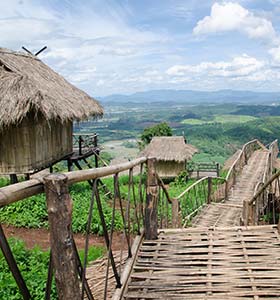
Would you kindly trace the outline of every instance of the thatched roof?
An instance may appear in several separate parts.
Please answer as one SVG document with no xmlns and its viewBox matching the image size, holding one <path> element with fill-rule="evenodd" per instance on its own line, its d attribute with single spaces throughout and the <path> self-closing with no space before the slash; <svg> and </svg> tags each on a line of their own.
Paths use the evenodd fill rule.
<svg viewBox="0 0 280 300">
<path fill-rule="evenodd" d="M 0 47 L 0 128 L 6 126 L 20 122 L 30 111 L 43 114 L 47 120 L 53 119 L 57 119 L 62 122 L 71 120 L 81 120 L 86 119 L 91 116 L 98 117 L 103 116 L 103 108 L 98 102 L 88 95 L 68 82 L 61 76 L 50 68 L 35 56 L 19 52 L 14 52 Z"/>
<path fill-rule="evenodd" d="M 183 136 L 165 136 L 163 137 L 153 137 L 150 143 L 146 147 L 142 153 L 145 156 L 152 158 L 156 158 L 157 160 L 183 162 L 183 161 L 191 159 L 194 153 L 199 152 L 194 146 L 185 143 L 185 140 Z"/>
</svg>

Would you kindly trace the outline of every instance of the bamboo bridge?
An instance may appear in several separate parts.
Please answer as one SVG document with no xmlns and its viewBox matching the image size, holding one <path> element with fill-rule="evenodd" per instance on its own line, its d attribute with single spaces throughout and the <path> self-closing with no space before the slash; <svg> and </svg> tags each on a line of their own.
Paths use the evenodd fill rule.
<svg viewBox="0 0 280 300">
<path fill-rule="evenodd" d="M 51 254 L 49 273 L 46 282 L 46 299 L 50 299 L 50 282 L 54 272 L 59 299 L 142 299 L 244 300 L 271 299 L 280 299 L 280 236 L 276 218 L 279 211 L 280 189 L 280 171 L 274 173 L 274 165 L 278 155 L 278 147 L 277 140 L 266 147 L 257 140 L 253 140 L 244 145 L 237 158 L 228 171 L 226 178 L 216 178 L 206 177 L 199 180 L 175 198 L 171 198 L 165 186 L 156 173 L 153 159 L 140 158 L 125 164 L 109 167 L 70 172 L 63 174 L 52 174 L 43 179 L 35 179 L 13 185 L 0 189 L 0 207 L 42 192 L 46 193 L 50 227 Z M 71 200 L 69 196 L 68 185 L 87 180 L 92 180 L 92 197 L 90 201 L 88 228 L 90 228 L 92 208 L 96 201 L 104 231 L 104 236 L 108 255 L 99 266 L 87 268 L 87 254 L 83 263 L 79 260 L 71 230 Z M 112 193 L 112 217 L 110 227 L 106 224 L 102 208 L 101 194 L 98 179 L 109 175 L 114 176 L 114 189 Z M 0 234 L 0 245 L 24 299 L 31 299 L 30 294 L 18 269 L 4 234 L 1 229 Z M 124 227 L 122 243 L 125 247 L 117 253 L 113 248 L 115 214 L 118 209 L 122 215 Z M 129 186 L 125 197 L 120 188 L 118 174 L 125 170 L 129 170 Z M 136 179 L 132 171 L 136 166 L 140 168 L 140 174 Z M 88 253 L 88 229 L 85 245 L 85 253 Z M 266 216 L 272 217 L 264 226 Z M 146 164 L 147 175 L 143 173 Z"/>
</svg>

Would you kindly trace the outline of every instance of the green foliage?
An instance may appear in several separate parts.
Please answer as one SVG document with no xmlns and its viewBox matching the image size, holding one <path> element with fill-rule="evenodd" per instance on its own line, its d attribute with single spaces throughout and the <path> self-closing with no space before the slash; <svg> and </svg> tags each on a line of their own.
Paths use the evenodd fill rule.
<svg viewBox="0 0 280 300">
<path fill-rule="evenodd" d="M 45 195 L 37 195 L 24 200 L 6 206 L 0 209 L 0 222 L 10 224 L 19 227 L 35 228 L 46 227 L 48 226 L 48 217 L 46 207 Z"/>
<path fill-rule="evenodd" d="M 37 195 L 27 199 L 8 205 L 0 209 L 0 222 L 20 227 L 33 228 L 37 228 L 48 227 L 48 218 L 46 206 L 45 195 Z M 92 196 L 92 192 L 91 188 L 87 182 L 71 185 L 70 192 L 73 202 L 72 229 L 74 233 L 80 232 L 82 233 L 86 232 L 90 202 Z M 114 188 L 113 178 L 104 178 L 103 181 L 107 189 L 100 188 L 100 194 L 103 212 L 105 219 L 107 228 L 111 228 L 112 210 L 112 203 L 106 194 L 108 190 L 113 192 Z M 94 206 L 91 224 L 91 232 L 102 235 L 103 231 L 96 203 L 94 199 Z M 124 176 L 120 176 L 119 181 L 121 196 L 123 199 L 127 199 L 129 177 L 125 174 Z M 123 223 L 120 211 L 116 210 L 114 229 L 120 231 L 123 227 Z M 139 176 L 134 176 L 133 180 L 137 184 L 139 181 Z M 136 196 L 138 194 L 138 185 L 135 189 Z M 143 176 L 143 183 L 145 179 Z"/>
<path fill-rule="evenodd" d="M 49 258 L 49 252 L 43 252 L 37 247 L 31 250 L 26 249 L 23 242 L 20 240 L 13 239 L 9 239 L 9 243 L 20 270 L 25 281 L 33 299 L 38 300 L 44 299 L 45 288 L 46 284 L 48 264 Z M 9 269 L 2 252 L 0 252 L 0 299 L 18 300 L 22 299 L 15 281 Z M 57 297 L 54 284 L 53 283 L 52 290 L 52 299 L 57 299 Z"/>
<path fill-rule="evenodd" d="M 114 156 L 107 152 L 103 151 L 101 151 L 100 157 L 101 157 L 103 161 L 105 161 L 107 165 L 109 165 L 111 161 L 114 157 Z M 92 159 L 93 161 L 93 158 Z"/>
<path fill-rule="evenodd" d="M 31 249 L 26 248 L 23 241 L 12 238 L 9 239 L 9 243 L 21 273 L 31 294 L 33 300 L 39 300 L 44 299 L 48 268 L 49 256 L 49 251 L 43 251 L 38 247 Z M 1 251 L 0 252 L 0 299 L 21 300 L 22 298 L 15 281 L 9 269 L 5 259 Z M 90 247 L 89 249 L 88 262 L 92 261 L 103 255 L 105 251 L 103 247 Z M 51 296 L 51 299 L 57 299 L 55 285 L 53 280 Z M 82 263 L 84 258 L 84 251 L 80 251 L 80 256 Z"/>
<path fill-rule="evenodd" d="M 161 123 L 151 127 L 145 128 L 142 134 L 141 135 L 141 140 L 143 145 L 145 145 L 149 144 L 153 137 L 156 136 L 172 136 L 172 130 L 170 126 L 165 122 L 163 122 Z"/>
<path fill-rule="evenodd" d="M 3 187 L 9 185 L 10 183 L 9 179 L 5 177 L 1 177 L 3 178 L 0 178 L 0 187 Z"/>
</svg>

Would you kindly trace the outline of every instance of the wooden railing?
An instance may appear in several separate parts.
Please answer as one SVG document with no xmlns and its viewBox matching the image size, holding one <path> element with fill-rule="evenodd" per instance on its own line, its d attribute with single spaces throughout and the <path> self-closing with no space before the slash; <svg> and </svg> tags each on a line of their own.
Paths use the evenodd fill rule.
<svg viewBox="0 0 280 300">
<path fill-rule="evenodd" d="M 229 192 L 230 190 L 236 182 L 237 176 L 239 175 L 243 168 L 247 163 L 252 154 L 256 149 L 261 148 L 266 149 L 265 146 L 256 139 L 253 140 L 243 145 L 242 149 L 237 158 L 232 165 L 229 170 L 226 177 L 226 199 L 228 198 Z"/>
<path fill-rule="evenodd" d="M 172 200 L 173 209 L 172 210 L 173 215 L 172 220 L 180 220 L 176 223 L 174 222 L 174 227 L 180 227 L 181 223 L 183 227 L 186 227 L 191 219 L 205 204 L 209 204 L 212 202 L 219 202 L 225 198 L 225 179 L 220 177 L 204 177 L 194 183 L 190 186 L 183 192 L 179 196 Z"/>
<path fill-rule="evenodd" d="M 274 164 L 279 152 L 278 145 L 278 140 L 276 140 L 270 144 L 263 175 L 259 182 L 255 185 L 254 195 L 252 199 L 245 200 L 243 203 L 243 217 L 242 215 L 244 225 L 257 225 L 262 217 L 271 213 L 271 207 L 275 208 L 275 196 L 279 191 L 279 180 L 278 175 L 272 176 Z M 273 210 L 272 212 L 275 219 L 275 213 Z"/>
<path fill-rule="evenodd" d="M 98 135 L 95 133 L 74 133 L 73 136 L 73 151 L 77 153 L 78 155 L 82 155 L 91 149 L 97 148 L 98 144 L 97 137 L 98 139 Z"/>
<path fill-rule="evenodd" d="M 46 300 L 50 299 L 50 292 L 53 269 L 56 270 L 55 277 L 59 299 L 84 299 L 85 295 L 89 299 L 95 299 L 86 279 L 86 272 L 89 237 L 92 219 L 93 207 L 97 206 L 108 256 L 108 267 L 104 279 L 104 299 L 107 299 L 110 290 L 109 283 L 109 264 L 112 269 L 115 282 L 114 286 L 120 287 L 126 279 L 127 272 L 118 267 L 125 261 L 132 261 L 135 252 L 144 234 L 149 239 L 156 239 L 158 226 L 157 219 L 158 192 L 162 193 L 157 181 L 157 176 L 154 170 L 154 161 L 143 157 L 126 163 L 108 167 L 69 172 L 62 174 L 52 174 L 40 179 L 34 179 L 5 187 L 0 189 L 0 207 L 10 204 L 41 193 L 45 192 L 47 205 L 50 233 L 51 254 L 49 272 L 46 282 Z M 85 260 L 81 263 L 71 229 L 72 217 L 72 202 L 69 190 L 69 186 L 82 181 L 92 181 L 91 199 L 83 199 L 89 203 L 88 219 L 85 240 Z M 31 299 L 30 292 L 23 279 L 0 224 L 0 245 L 12 273 L 17 283 L 24 300 Z M 111 199 L 108 200 L 111 206 L 112 215 L 105 220 L 103 209 L 105 193 L 101 190 L 103 189 L 99 178 L 113 176 L 113 187 L 111 193 Z M 112 248 L 115 226 L 115 222 L 117 213 L 123 224 L 123 233 L 121 247 L 121 261 L 117 262 Z M 129 173 L 127 187 L 123 191 L 118 174 L 126 169 Z M 141 171 L 136 177 L 134 172 L 136 168 Z M 147 182 L 144 167 L 147 163 Z M 164 207 L 164 197 L 160 201 Z M 133 236 L 136 242 L 132 245 Z M 144 227 L 144 231 L 140 230 Z"/>
</svg>

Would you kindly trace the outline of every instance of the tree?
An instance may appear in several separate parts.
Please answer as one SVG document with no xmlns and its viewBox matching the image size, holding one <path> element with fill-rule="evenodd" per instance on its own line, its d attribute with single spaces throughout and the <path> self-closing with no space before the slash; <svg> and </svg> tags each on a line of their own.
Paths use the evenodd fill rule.
<svg viewBox="0 0 280 300">
<path fill-rule="evenodd" d="M 141 136 L 140 148 L 142 148 L 146 145 L 150 143 L 150 142 L 154 136 L 172 136 L 172 131 L 171 127 L 165 122 L 163 122 L 154 126 L 145 128 Z"/>
</svg>

